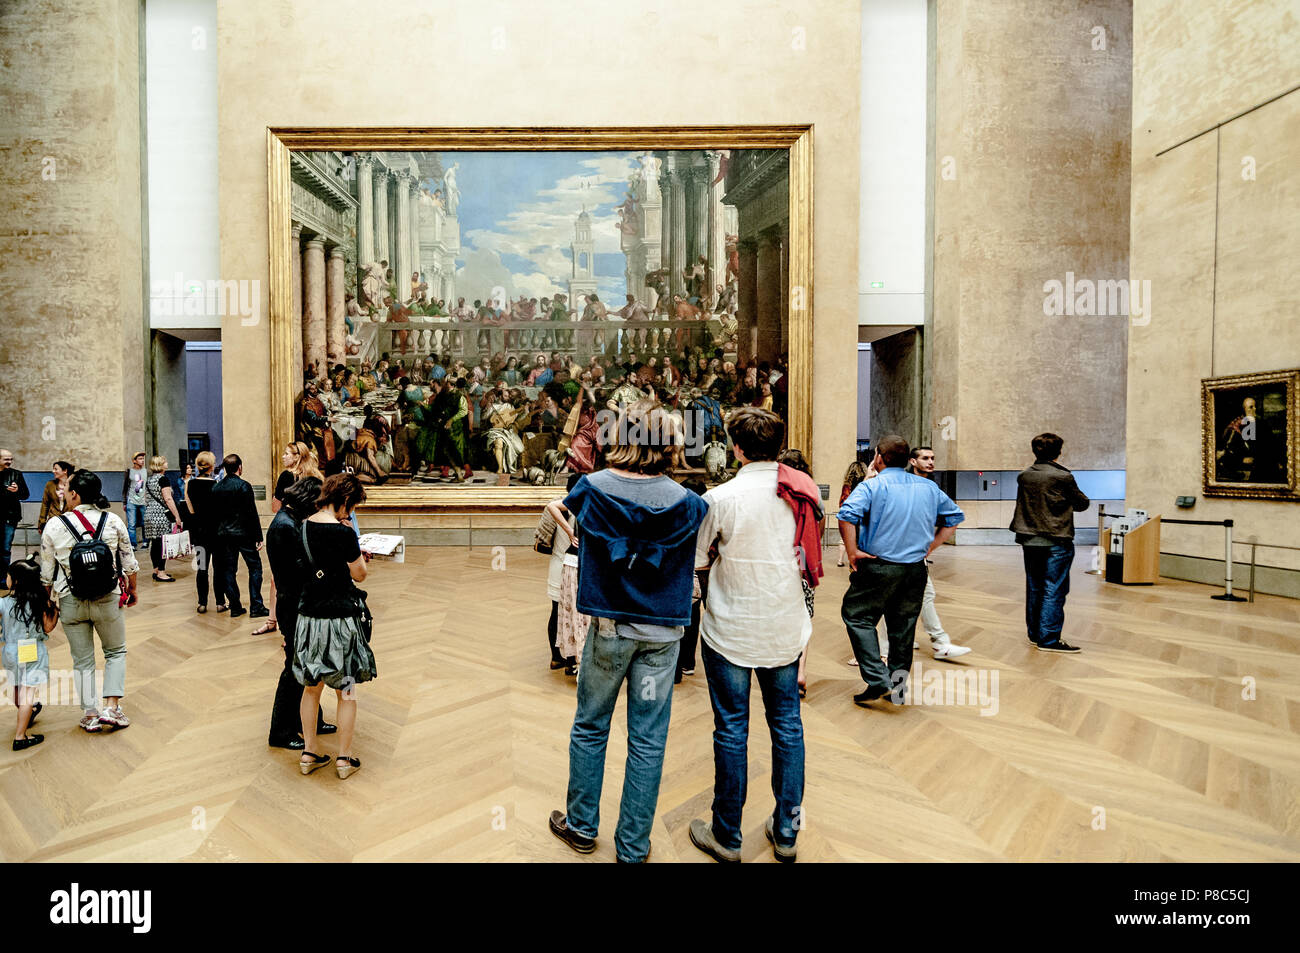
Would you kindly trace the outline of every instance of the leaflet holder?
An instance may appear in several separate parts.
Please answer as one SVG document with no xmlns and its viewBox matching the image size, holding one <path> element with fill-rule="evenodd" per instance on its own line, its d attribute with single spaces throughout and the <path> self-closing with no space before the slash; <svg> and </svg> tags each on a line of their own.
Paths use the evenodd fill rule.
<svg viewBox="0 0 1300 953">
<path fill-rule="evenodd" d="M 1160 537 L 1160 515 L 1153 515 L 1144 522 L 1122 534 L 1116 534 L 1108 527 L 1100 532 L 1099 546 L 1104 558 L 1104 581 L 1126 585 L 1151 585 L 1157 582 L 1159 575 Z"/>
</svg>

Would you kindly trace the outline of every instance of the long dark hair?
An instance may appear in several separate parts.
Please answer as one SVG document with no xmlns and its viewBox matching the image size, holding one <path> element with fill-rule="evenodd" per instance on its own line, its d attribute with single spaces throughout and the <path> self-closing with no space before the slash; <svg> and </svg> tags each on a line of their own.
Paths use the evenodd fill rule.
<svg viewBox="0 0 1300 953">
<path fill-rule="evenodd" d="M 8 570 L 11 594 L 15 601 L 15 615 L 19 621 L 25 624 L 41 624 L 46 613 L 52 609 L 53 603 L 41 581 L 41 569 L 33 556 L 11 563 Z"/>
<path fill-rule="evenodd" d="M 108 509 L 110 504 L 103 492 L 102 483 L 97 474 L 86 469 L 77 469 L 69 479 L 69 490 L 75 493 L 82 499 L 83 503 L 90 503 L 99 509 L 104 510 Z"/>
</svg>

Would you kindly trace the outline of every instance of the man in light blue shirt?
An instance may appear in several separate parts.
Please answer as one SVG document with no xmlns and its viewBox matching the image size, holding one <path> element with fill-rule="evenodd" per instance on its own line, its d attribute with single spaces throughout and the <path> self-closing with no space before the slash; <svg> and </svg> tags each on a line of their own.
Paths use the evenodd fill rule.
<svg viewBox="0 0 1300 953">
<path fill-rule="evenodd" d="M 886 697 L 898 705 L 905 701 L 906 682 L 912 661 L 914 632 L 928 576 L 925 560 L 929 553 L 952 537 L 965 515 L 934 482 L 904 471 L 909 459 L 909 444 L 896 434 L 879 440 L 873 465 L 879 476 L 859 484 L 839 508 L 839 527 L 851 570 L 849 588 L 842 603 L 842 614 L 866 689 L 853 700 L 861 706 Z M 881 660 L 875 626 L 883 614 L 889 638 L 888 669 Z"/>
</svg>

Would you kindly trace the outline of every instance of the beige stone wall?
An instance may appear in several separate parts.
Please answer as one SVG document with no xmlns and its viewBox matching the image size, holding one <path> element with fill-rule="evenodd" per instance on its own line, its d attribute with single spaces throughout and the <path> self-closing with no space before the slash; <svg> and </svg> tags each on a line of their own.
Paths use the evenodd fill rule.
<svg viewBox="0 0 1300 953">
<path fill-rule="evenodd" d="M 1 92 L 0 215 L 6 224 L 0 242 L 0 279 L 5 289 L 5 313 L 0 322 L 0 405 L 6 414 L 3 441 L 23 470 L 42 471 L 60 457 L 92 469 L 119 469 L 131 451 L 145 445 L 146 312 L 141 262 L 141 162 L 138 0 L 78 0 L 54 6 L 34 0 L 9 0 L 0 6 L 0 40 L 8 81 Z"/>
<path fill-rule="evenodd" d="M 933 299 L 926 340 L 928 437 L 942 469 L 1018 469 L 1032 461 L 1028 444 L 1035 433 L 1053 429 L 1066 439 L 1063 463 L 1078 470 L 1124 468 L 1125 317 L 1045 317 L 1043 284 L 1073 271 L 1078 278 L 1122 279 L 1127 275 L 1131 37 L 1128 0 L 1052 3 L 1035 0 L 936 0 L 931 9 L 935 54 Z M 1093 48 L 1096 27 L 1104 28 L 1105 50 Z"/>
<path fill-rule="evenodd" d="M 819 0 L 793 5 L 776 0 L 720 0 L 708 4 L 671 0 L 647 6 L 590 0 L 557 5 L 518 1 L 494 4 L 394 0 L 372 10 L 346 0 L 293 3 L 282 0 L 227 0 L 218 6 L 221 263 L 223 279 L 260 279 L 264 315 L 267 303 L 266 126 L 560 126 L 814 123 L 815 127 L 815 217 L 814 468 L 819 481 L 836 484 L 854 454 L 856 390 L 856 327 L 859 97 L 859 6 L 854 2 Z M 244 454 L 250 481 L 270 484 L 268 330 L 265 323 L 245 328 L 235 317 L 223 323 L 226 449 Z"/>
<path fill-rule="evenodd" d="M 1293 0 L 1205 0 L 1194 5 L 1162 0 L 1137 0 L 1134 5 L 1134 76 L 1131 277 L 1151 281 L 1154 306 L 1150 323 L 1130 331 L 1127 432 L 1129 505 L 1197 519 L 1234 519 L 1236 537 L 1290 545 L 1300 544 L 1300 503 L 1200 498 L 1191 512 L 1174 514 L 1176 495 L 1201 495 L 1202 481 L 1200 379 L 1300 366 L 1300 290 L 1294 277 L 1300 254 L 1300 91 L 1231 119 L 1294 86 L 1300 73 L 1300 12 Z M 1162 552 L 1222 560 L 1222 530 L 1167 526 L 1162 539 Z M 1300 568 L 1300 561 L 1281 553 L 1260 554 L 1271 565 Z M 1243 178 L 1243 158 L 1254 159 L 1255 179 Z"/>
</svg>

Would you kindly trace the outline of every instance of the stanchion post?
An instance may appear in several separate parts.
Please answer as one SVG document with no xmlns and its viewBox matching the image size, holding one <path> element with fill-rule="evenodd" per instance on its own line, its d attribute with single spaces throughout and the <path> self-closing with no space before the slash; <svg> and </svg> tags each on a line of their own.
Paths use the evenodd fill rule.
<svg viewBox="0 0 1300 953">
<path fill-rule="evenodd" d="M 1249 600 L 1252 604 L 1255 600 L 1255 581 L 1256 563 L 1257 541 L 1250 542 L 1251 550 L 1250 579 Z"/>
<path fill-rule="evenodd" d="M 1234 595 L 1232 587 L 1233 578 L 1232 537 L 1233 519 L 1225 519 L 1223 523 L 1225 530 L 1225 593 L 1210 597 L 1215 600 L 1235 602 L 1243 602 L 1248 601 L 1243 597 Z"/>
<path fill-rule="evenodd" d="M 1101 552 L 1101 539 L 1104 528 L 1105 510 L 1104 503 L 1099 503 L 1098 508 L 1098 534 L 1096 551 L 1098 555 L 1098 562 L 1097 567 L 1087 570 L 1085 574 L 1100 575 L 1104 575 L 1104 566 L 1105 554 Z"/>
</svg>

